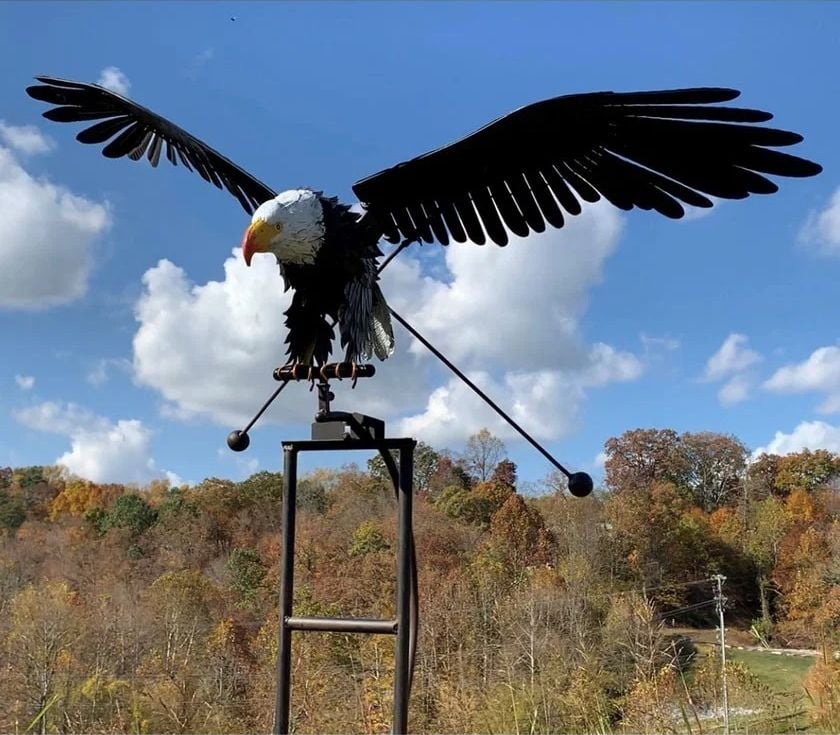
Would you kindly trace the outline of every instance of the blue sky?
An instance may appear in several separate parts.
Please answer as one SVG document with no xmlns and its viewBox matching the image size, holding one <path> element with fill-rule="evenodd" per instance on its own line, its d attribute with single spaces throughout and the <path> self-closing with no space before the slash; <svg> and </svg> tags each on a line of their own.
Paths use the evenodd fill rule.
<svg viewBox="0 0 840 735">
<path fill-rule="evenodd" d="M 241 457 L 226 450 L 223 438 L 274 389 L 269 369 L 283 360 L 282 290 L 274 268 L 265 261 L 248 270 L 233 254 L 248 220 L 234 200 L 185 171 L 103 159 L 96 149 L 73 141 L 77 126 L 50 124 L 24 90 L 36 73 L 126 85 L 129 96 L 182 125 L 279 191 L 306 185 L 354 201 L 350 186 L 359 178 L 454 139 L 521 105 L 560 94 L 608 89 L 620 91 L 692 86 L 730 86 L 743 90 L 738 104 L 772 111 L 777 125 L 806 135 L 795 151 L 824 165 L 822 176 L 782 182 L 779 194 L 722 204 L 709 213 L 678 222 L 598 205 L 558 233 L 513 243 L 502 254 L 467 245 L 416 249 L 387 269 L 383 287 L 393 304 L 449 352 L 571 468 L 595 471 L 605 439 L 637 426 L 734 433 L 750 447 L 782 452 L 821 446 L 840 452 L 840 350 L 837 327 L 840 238 L 837 53 L 840 40 L 840 7 L 830 3 L 224 3 L 30 3 L 0 3 L 0 460 L 0 465 L 64 463 L 78 475 L 143 483 L 164 474 L 190 481 L 280 467 L 279 440 L 306 437 L 315 399 L 301 386 L 291 387 L 252 435 L 252 448 Z M 461 448 L 464 437 L 484 424 L 503 436 L 524 480 L 539 480 L 551 469 L 529 446 L 509 435 L 399 330 L 399 351 L 369 384 L 352 393 L 342 384 L 336 407 L 366 410 L 387 419 L 391 434 L 406 432 L 440 447 Z"/>
</svg>

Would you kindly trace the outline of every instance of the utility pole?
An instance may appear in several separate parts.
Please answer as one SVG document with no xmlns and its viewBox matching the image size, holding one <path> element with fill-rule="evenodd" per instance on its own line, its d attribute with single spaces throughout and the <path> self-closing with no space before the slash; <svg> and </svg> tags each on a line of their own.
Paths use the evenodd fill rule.
<svg viewBox="0 0 840 735">
<path fill-rule="evenodd" d="M 723 614 L 725 599 L 722 594 L 722 585 L 726 578 L 725 576 L 719 574 L 714 577 L 717 584 L 717 588 L 715 600 L 720 622 L 720 642 L 722 677 L 723 700 L 724 716 L 724 735 L 729 735 L 730 731 L 727 682 L 726 671 L 725 637 L 724 616 L 724 612 Z"/>
</svg>

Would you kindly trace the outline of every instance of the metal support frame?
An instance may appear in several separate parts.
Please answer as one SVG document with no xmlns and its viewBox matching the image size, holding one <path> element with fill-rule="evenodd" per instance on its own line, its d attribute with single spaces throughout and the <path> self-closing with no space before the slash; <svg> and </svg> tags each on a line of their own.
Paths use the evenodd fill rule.
<svg viewBox="0 0 840 735">
<path fill-rule="evenodd" d="M 273 734 L 284 735 L 290 732 L 291 661 L 292 631 L 314 631 L 396 635 L 396 645 L 392 734 L 402 735 L 408 732 L 408 705 L 411 677 L 410 643 L 412 522 L 414 439 L 407 438 L 389 439 L 365 439 L 349 437 L 343 440 L 307 440 L 283 442 L 284 460 L 284 488 L 282 506 L 282 544 L 279 617 L 276 704 Z M 298 453 L 310 451 L 343 451 L 348 450 L 374 450 L 384 453 L 395 449 L 399 454 L 398 487 L 398 532 L 396 618 L 392 620 L 297 617 L 293 615 L 295 530 Z"/>
</svg>

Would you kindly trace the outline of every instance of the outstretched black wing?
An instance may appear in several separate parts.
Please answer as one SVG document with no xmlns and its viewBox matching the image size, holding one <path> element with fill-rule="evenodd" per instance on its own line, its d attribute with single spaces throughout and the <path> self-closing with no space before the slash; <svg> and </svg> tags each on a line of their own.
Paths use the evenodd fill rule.
<svg viewBox="0 0 840 735">
<path fill-rule="evenodd" d="M 546 223 L 558 228 L 564 225 L 564 214 L 579 214 L 580 200 L 595 202 L 602 196 L 620 209 L 652 209 L 673 219 L 684 216 L 683 203 L 697 207 L 712 207 L 708 196 L 731 199 L 776 192 L 778 186 L 761 174 L 805 177 L 821 172 L 821 165 L 771 149 L 801 142 L 802 135 L 755 125 L 773 119 L 769 112 L 715 105 L 738 97 L 738 90 L 715 87 L 630 93 L 603 92 L 559 97 L 529 105 L 493 122 L 456 142 L 358 181 L 352 188 L 390 241 L 420 236 L 425 242 L 473 241 L 482 245 L 488 238 L 501 246 L 509 242 L 506 228 L 520 236 L 543 231 Z"/>
<path fill-rule="evenodd" d="M 100 144 L 110 140 L 101 152 L 108 158 L 117 158 L 127 156 L 136 161 L 145 155 L 153 167 L 158 165 L 162 152 L 174 166 L 179 160 L 187 169 L 194 170 L 207 181 L 219 188 L 223 187 L 236 197 L 245 210 L 250 214 L 263 202 L 273 198 L 276 194 L 264 184 L 210 147 L 173 123 L 130 100 L 99 85 L 75 82 L 40 75 L 37 80 L 43 84 L 28 87 L 26 91 L 33 98 L 56 106 L 43 113 L 45 118 L 59 122 L 100 121 L 80 132 L 76 137 L 81 143 Z"/>
</svg>

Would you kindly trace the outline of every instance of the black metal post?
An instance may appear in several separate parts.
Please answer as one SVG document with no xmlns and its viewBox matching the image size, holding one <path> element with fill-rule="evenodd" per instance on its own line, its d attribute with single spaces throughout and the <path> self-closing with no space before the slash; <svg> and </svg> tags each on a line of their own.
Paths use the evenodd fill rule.
<svg viewBox="0 0 840 735">
<path fill-rule="evenodd" d="M 410 689 L 411 664 L 410 657 L 411 579 L 412 508 L 413 482 L 413 452 L 415 443 L 410 440 L 403 443 L 399 450 L 398 548 L 397 569 L 398 578 L 397 593 L 397 614 L 398 624 L 395 662 L 393 716 L 392 731 L 393 735 L 405 735 L 408 731 L 408 704 Z"/>
<path fill-rule="evenodd" d="M 284 465 L 282 515 L 282 560 L 279 614 L 276 705 L 273 735 L 287 735 L 289 731 L 291 680 L 291 631 L 286 620 L 292 616 L 294 587 L 295 508 L 296 502 L 297 450 L 292 446 L 284 445 Z"/>
<path fill-rule="evenodd" d="M 292 631 L 314 631 L 395 635 L 396 643 L 392 734 L 405 735 L 408 731 L 408 711 L 412 669 L 412 639 L 417 622 L 412 612 L 414 599 L 412 516 L 414 450 L 416 443 L 414 439 L 347 438 L 340 440 L 316 440 L 284 442 L 284 467 L 282 513 L 282 535 L 276 702 L 273 735 L 287 735 L 290 731 L 291 666 Z M 293 615 L 295 523 L 296 511 L 297 457 L 299 452 L 314 451 L 345 451 L 349 449 L 381 451 L 390 461 L 389 451 L 396 450 L 399 454 L 399 469 L 396 473 L 398 501 L 398 528 L 396 617 L 391 619 L 320 618 Z M 361 417 L 366 425 L 376 420 L 369 417 Z M 346 416 L 334 412 L 331 417 Z"/>
</svg>

